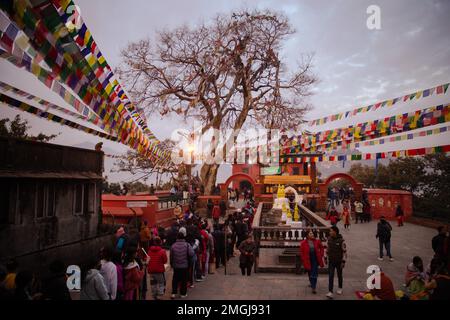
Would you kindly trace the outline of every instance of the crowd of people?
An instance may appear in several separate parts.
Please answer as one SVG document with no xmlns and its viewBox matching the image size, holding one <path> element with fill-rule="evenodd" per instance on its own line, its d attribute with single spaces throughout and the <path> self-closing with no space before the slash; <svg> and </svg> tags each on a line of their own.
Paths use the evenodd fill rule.
<svg viewBox="0 0 450 320">
<path fill-rule="evenodd" d="M 228 188 L 227 191 L 227 196 L 230 201 L 237 202 L 241 199 L 243 199 L 245 203 L 247 201 L 252 201 L 254 200 L 253 196 L 253 192 L 251 188 L 243 188 L 243 190 L 239 190 L 238 188 L 232 189 L 234 188 Z"/>
<path fill-rule="evenodd" d="M 383 270 L 379 269 L 379 286 L 369 290 L 356 292 L 359 298 L 371 300 L 377 298 L 381 300 L 395 300 L 399 299 L 420 300 L 450 300 L 450 241 L 449 228 L 439 227 L 438 234 L 432 240 L 431 245 L 435 253 L 426 269 L 420 256 L 413 257 L 411 262 L 406 266 L 404 286 L 405 290 L 399 290 L 395 291 L 393 282 Z M 337 226 L 333 225 L 325 245 L 318 239 L 313 231 L 309 231 L 306 238 L 300 244 L 300 256 L 304 270 L 308 275 L 310 286 L 313 294 L 317 294 L 317 281 L 319 268 L 328 265 L 328 276 L 329 280 L 327 298 L 334 299 L 334 276 L 336 271 L 338 280 L 338 288 L 335 292 L 340 296 L 343 292 L 343 270 L 346 264 L 347 256 L 347 245 Z M 376 237 L 379 242 L 379 260 L 383 260 L 384 248 L 390 262 L 394 261 L 391 253 L 391 235 L 392 227 L 383 215 L 377 225 Z"/>
<path fill-rule="evenodd" d="M 188 289 L 194 288 L 194 283 L 204 281 L 208 274 L 214 273 L 218 269 L 225 266 L 228 260 L 235 255 L 235 247 L 240 253 L 240 267 L 243 274 L 250 276 L 256 247 L 251 236 L 251 227 L 255 211 L 254 204 L 249 201 L 243 209 L 238 209 L 234 213 L 226 215 L 226 205 L 217 203 L 208 202 L 207 218 L 201 218 L 197 212 L 193 212 L 188 208 L 183 217 L 178 219 L 171 227 L 166 238 L 166 244 L 170 249 L 170 264 L 173 269 L 173 276 L 171 298 L 174 299 L 178 297 L 186 298 Z M 209 222 L 208 218 L 212 218 L 213 224 Z"/>
<path fill-rule="evenodd" d="M 145 300 L 148 296 L 147 284 L 150 283 L 150 295 L 155 300 L 161 299 L 169 289 L 172 299 L 187 297 L 188 291 L 195 287 L 195 283 L 203 281 L 218 269 L 225 267 L 230 258 L 239 252 L 239 266 L 243 276 L 250 276 L 255 260 L 256 245 L 252 235 L 252 224 L 255 213 L 255 204 L 250 199 L 243 208 L 227 214 L 226 202 L 208 202 L 207 217 L 202 217 L 190 205 L 183 213 L 180 205 L 175 211 L 176 220 L 167 231 L 157 225 L 149 226 L 145 220 L 138 231 L 130 231 L 123 225 L 116 230 L 114 243 L 101 249 L 97 257 L 84 264 L 81 269 L 81 283 L 80 300 Z M 385 272 L 380 269 L 380 287 L 359 292 L 359 298 L 366 299 L 394 300 L 399 298 L 415 300 L 428 299 L 435 300 L 450 299 L 450 239 L 448 227 L 440 227 L 431 244 L 434 254 L 429 265 L 425 267 L 421 256 L 414 256 L 405 269 L 404 293 L 395 292 L 393 282 Z M 341 216 L 332 205 L 327 217 L 332 223 L 328 239 L 323 243 L 312 230 L 300 244 L 299 254 L 304 270 L 307 272 L 312 293 L 316 294 L 320 267 L 328 266 L 328 289 L 326 297 L 333 300 L 335 294 L 342 295 L 344 284 L 343 272 L 347 259 L 347 245 L 337 225 L 341 219 L 346 230 L 352 221 L 350 200 L 342 198 L 343 211 Z M 20 268 L 17 262 L 13 260 L 7 263 L 5 267 L 0 266 L 0 300 L 71 300 L 71 295 L 67 287 L 66 265 L 60 260 L 52 261 L 48 267 L 48 276 L 40 280 L 32 271 Z M 384 216 L 377 224 L 375 236 L 379 243 L 379 260 L 383 260 L 385 251 L 390 261 L 394 261 L 391 251 L 391 235 L 393 228 Z M 359 214 L 364 214 L 364 196 L 362 201 L 354 200 L 354 210 Z M 173 269 L 172 288 L 166 288 L 166 276 L 169 266 Z M 403 211 L 400 206 L 396 208 L 398 225 L 403 226 Z M 335 290 L 335 275 L 337 275 L 337 290 Z M 366 220 L 362 215 L 361 222 Z"/>
</svg>

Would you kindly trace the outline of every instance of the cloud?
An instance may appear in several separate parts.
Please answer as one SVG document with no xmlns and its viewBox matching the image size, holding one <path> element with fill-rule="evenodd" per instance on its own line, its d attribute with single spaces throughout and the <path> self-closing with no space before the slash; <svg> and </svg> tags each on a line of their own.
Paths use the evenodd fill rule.
<svg viewBox="0 0 450 320">
<path fill-rule="evenodd" d="M 415 28 L 407 32 L 406 35 L 410 37 L 414 37 L 420 33 L 422 32 L 423 28 L 424 27 L 419 27 Z"/>
</svg>

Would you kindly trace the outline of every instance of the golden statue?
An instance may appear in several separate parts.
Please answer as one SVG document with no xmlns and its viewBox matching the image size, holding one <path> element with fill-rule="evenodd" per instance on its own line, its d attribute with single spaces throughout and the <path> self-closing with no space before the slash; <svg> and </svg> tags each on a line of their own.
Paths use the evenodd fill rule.
<svg viewBox="0 0 450 320">
<path fill-rule="evenodd" d="M 299 221 L 299 209 L 297 205 L 298 204 L 295 204 L 294 213 L 294 221 Z"/>
</svg>

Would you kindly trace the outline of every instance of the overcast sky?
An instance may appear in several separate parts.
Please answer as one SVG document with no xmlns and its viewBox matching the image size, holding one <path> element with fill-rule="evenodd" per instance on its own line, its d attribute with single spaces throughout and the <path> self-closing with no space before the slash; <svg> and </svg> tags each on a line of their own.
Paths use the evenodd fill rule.
<svg viewBox="0 0 450 320">
<path fill-rule="evenodd" d="M 234 9 L 251 8 L 280 10 L 288 16 L 297 33 L 287 41 L 281 59 L 288 67 L 294 65 L 302 53 L 314 53 L 314 74 L 321 80 L 313 89 L 314 94 L 310 100 L 314 108 L 308 115 L 310 119 L 352 109 L 441 84 L 450 82 L 450 1 L 424 0 L 368 1 L 363 0 L 319 1 L 270 0 L 262 1 L 238 1 L 166 0 L 162 1 L 132 0 L 128 1 L 114 0 L 75 0 L 81 9 L 81 14 L 99 47 L 113 69 L 120 63 L 120 50 L 130 42 L 147 37 L 152 38 L 157 30 L 174 28 L 183 24 L 193 25 L 221 13 L 229 12 Z M 65 102 L 25 71 L 20 71 L 5 61 L 0 61 L 0 80 L 64 106 Z M 411 103 L 400 103 L 393 108 L 366 114 L 343 121 L 337 121 L 320 129 L 332 128 L 413 110 L 450 102 L 450 89 L 447 94 L 418 100 Z M 86 146 L 96 144 L 97 138 L 33 117 L 25 116 L 32 124 L 34 132 L 62 133 L 54 142 L 62 144 Z M 156 117 L 150 119 L 149 126 L 159 139 L 170 137 L 173 130 L 184 125 L 175 117 L 165 118 Z M 381 10 L 381 30 L 369 30 L 366 25 L 368 5 L 377 4 Z M 421 147 L 447 143 L 450 139 L 450 133 L 435 137 L 418 139 L 412 144 L 402 143 L 401 147 Z M 106 143 L 106 147 L 116 152 L 123 152 L 127 148 L 113 143 Z M 2 106 L 0 110 L 2 117 L 12 116 L 16 113 Z M 364 152 L 379 152 L 381 147 L 360 149 Z M 230 170 L 222 170 L 218 180 L 223 180 Z M 385 145 L 390 150 L 399 149 L 399 144 Z M 123 175 L 110 174 L 113 180 L 124 179 Z"/>
</svg>

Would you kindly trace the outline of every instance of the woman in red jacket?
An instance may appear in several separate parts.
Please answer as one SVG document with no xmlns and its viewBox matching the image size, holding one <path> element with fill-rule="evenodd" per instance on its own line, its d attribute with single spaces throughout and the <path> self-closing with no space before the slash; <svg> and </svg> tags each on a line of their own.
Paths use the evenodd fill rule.
<svg viewBox="0 0 450 320">
<path fill-rule="evenodd" d="M 157 236 L 154 240 L 154 245 L 150 249 L 149 253 L 150 261 L 148 267 L 148 271 L 150 275 L 150 279 L 152 294 L 154 299 L 158 301 L 158 296 L 163 296 L 165 291 L 165 287 L 166 283 L 165 278 L 165 265 L 168 261 L 166 252 L 161 246 L 161 239 Z"/>
<path fill-rule="evenodd" d="M 304 267 L 305 271 L 308 272 L 310 284 L 312 289 L 312 293 L 316 294 L 316 289 L 318 274 L 318 267 L 324 267 L 323 261 L 324 249 L 320 240 L 316 239 L 313 232 L 309 231 L 306 239 L 301 242 L 300 247 L 300 257 Z"/>
</svg>

